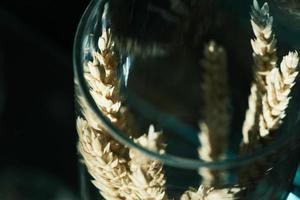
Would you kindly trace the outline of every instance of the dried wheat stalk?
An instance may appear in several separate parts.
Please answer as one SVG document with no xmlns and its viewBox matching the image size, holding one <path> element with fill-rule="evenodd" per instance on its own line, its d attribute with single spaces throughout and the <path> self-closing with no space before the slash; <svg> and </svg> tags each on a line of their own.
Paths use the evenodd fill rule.
<svg viewBox="0 0 300 200">
<path fill-rule="evenodd" d="M 100 192 L 103 197 L 108 200 L 124 199 L 125 195 L 130 194 L 131 190 L 128 188 L 129 182 L 130 183 L 128 166 L 127 164 L 127 160 L 122 158 L 113 150 L 111 146 L 115 143 L 114 140 L 111 144 L 112 139 L 108 135 L 103 132 L 98 131 L 89 126 L 88 122 L 84 119 L 78 118 L 77 121 L 77 128 L 79 139 L 78 149 L 83 158 L 83 161 L 87 168 L 89 173 L 93 178 L 92 182 L 95 186 Z"/>
<path fill-rule="evenodd" d="M 266 79 L 266 88 L 267 92 L 262 99 L 262 106 L 263 110 L 260 116 L 260 136 L 264 137 L 268 136 L 270 131 L 278 128 L 282 122 L 282 119 L 286 116 L 285 111 L 288 106 L 291 97 L 289 97 L 291 90 L 295 83 L 295 79 L 298 73 L 298 68 L 299 58 L 297 52 L 289 52 L 289 54 L 283 57 L 283 59 L 281 63 L 280 68 L 275 68 L 267 74 Z"/>
<path fill-rule="evenodd" d="M 275 37 L 271 38 L 271 24 L 270 24 L 267 32 L 269 37 L 270 45 L 258 45 L 261 44 L 252 42 L 252 46 L 255 54 L 261 55 L 263 60 L 266 62 L 266 66 L 265 71 L 260 71 L 258 67 L 255 72 L 257 76 L 256 82 L 252 85 L 251 92 L 249 99 L 249 109 L 246 114 L 246 118 L 243 129 L 243 145 L 241 150 L 244 154 L 265 144 L 266 139 L 273 139 L 270 132 L 278 128 L 282 122 L 282 120 L 285 116 L 285 110 L 288 105 L 290 97 L 289 96 L 291 89 L 295 83 L 295 79 L 298 73 L 297 68 L 299 60 L 297 53 L 290 52 L 287 56 L 284 57 L 280 65 L 280 69 L 276 67 L 277 63 L 276 50 L 275 46 L 276 42 Z M 249 180 L 258 178 L 264 175 L 274 162 L 274 157 L 270 156 L 250 165 L 241 171 L 240 176 L 240 181 L 244 184 L 248 182 Z M 265 16 L 256 14 L 256 16 L 260 17 L 262 21 L 272 21 L 272 18 L 263 20 Z M 262 9 L 269 16 L 268 7 L 264 8 L 267 4 L 266 2 Z M 252 24 L 254 31 L 258 32 L 258 26 L 253 26 L 254 22 Z M 260 56 L 257 56 L 255 64 L 257 65 L 264 62 L 256 62 Z M 254 0 L 254 7 L 259 8 L 257 2 Z M 265 56 L 264 53 L 268 53 Z"/>
<path fill-rule="evenodd" d="M 203 76 L 203 83 L 202 87 L 203 91 L 203 104 L 204 104 L 202 116 L 202 121 L 199 123 L 201 131 L 198 136 L 201 144 L 198 150 L 199 156 L 202 159 L 206 161 L 213 161 L 221 159 L 225 157 L 225 153 L 227 146 L 227 140 L 230 123 L 231 115 L 229 111 L 229 106 L 230 102 L 229 95 L 229 90 L 227 72 L 227 60 L 225 51 L 222 47 L 218 46 L 215 42 L 211 41 L 206 46 L 204 50 L 204 57 L 201 63 L 204 69 Z M 202 183 L 206 186 L 215 186 L 223 183 L 226 176 L 219 171 L 204 168 L 200 168 L 199 173 L 203 178 Z"/>
<path fill-rule="evenodd" d="M 295 83 L 295 79 L 298 73 L 297 68 L 299 62 L 299 58 L 296 52 L 291 52 L 283 58 L 280 68 L 276 68 L 277 61 L 276 50 L 276 40 L 274 34 L 272 34 L 272 25 L 273 19 L 269 14 L 268 4 L 266 2 L 261 9 L 256 0 L 254 0 L 254 5 L 252 9 L 252 15 L 251 23 L 256 39 L 251 41 L 252 47 L 254 52 L 253 55 L 255 63 L 255 81 L 251 87 L 251 94 L 249 98 L 249 108 L 246 114 L 246 118 L 243 127 L 243 142 L 250 145 L 254 148 L 257 148 L 257 143 L 263 138 L 270 135 L 270 131 L 278 128 L 282 122 L 282 120 L 285 116 L 285 110 L 288 105 L 290 97 L 289 96 L 291 89 Z M 244 195 L 243 191 L 250 188 L 243 188 L 237 187 L 231 193 L 229 188 L 215 190 L 213 187 L 208 187 L 201 185 L 198 190 L 191 188 L 182 195 L 181 200 L 218 199 L 236 199 L 238 195 Z M 245 178 L 246 181 L 255 176 L 256 178 L 265 173 L 268 168 L 268 160 L 264 159 L 250 166 L 245 170 L 240 178 Z M 202 132 L 205 132 L 200 139 L 201 142 L 209 144 L 206 148 L 201 150 L 202 157 L 208 160 L 213 160 L 208 154 L 214 151 L 214 146 L 210 142 L 210 129 L 206 122 L 200 124 Z M 214 180 L 215 172 L 207 175 L 209 181 Z M 244 184 L 245 182 L 240 182 Z"/>
<path fill-rule="evenodd" d="M 79 137 L 78 149 L 89 172 L 94 179 L 92 182 L 99 190 L 102 196 L 106 199 L 124 199 L 126 194 L 130 193 L 130 189 L 124 187 L 127 187 L 130 180 L 128 175 L 130 172 L 127 163 L 129 159 L 125 157 L 129 150 L 109 136 L 105 131 L 101 123 L 88 107 L 83 99 L 79 99 L 84 116 L 87 121 L 78 118 L 77 123 L 77 130 Z M 119 128 L 124 129 L 125 119 L 125 112 L 123 112 L 121 105 L 121 100 L 119 94 L 119 83 L 117 82 L 116 69 L 118 64 L 113 51 L 113 44 L 111 40 L 109 32 L 104 31 L 98 42 L 99 46 L 100 52 L 95 52 L 93 56 L 93 61 L 90 61 L 85 64 L 85 77 L 89 85 L 91 94 L 98 106 L 107 118 Z"/>
<path fill-rule="evenodd" d="M 125 129 L 126 108 L 121 106 L 120 87 L 120 82 L 118 82 L 117 71 L 118 64 L 118 60 L 113 50 L 114 44 L 111 40 L 110 34 L 108 29 L 108 31 L 104 31 L 102 35 L 99 39 L 98 45 L 101 52 L 93 52 L 93 60 L 86 63 L 87 70 L 85 74 L 85 78 L 90 86 L 90 92 L 92 96 L 99 108 L 107 118 L 119 128 Z"/>
<path fill-rule="evenodd" d="M 92 182 L 99 190 L 103 197 L 108 200 L 117 199 L 140 200 L 144 199 L 155 200 L 167 200 L 167 197 L 165 189 L 165 179 L 161 163 L 157 160 L 153 160 L 144 155 L 137 150 L 131 148 L 129 153 L 131 160 L 129 161 L 119 156 L 110 146 L 116 143 L 107 134 L 99 132 L 91 127 L 86 120 L 79 118 L 77 120 L 77 130 L 80 138 L 78 147 L 79 151 L 83 157 L 83 161 L 87 167 L 90 174 L 94 179 Z M 135 140 L 136 143 L 151 150 L 163 153 L 163 148 L 160 141 L 160 133 L 154 131 L 154 127 L 150 126 L 148 134 L 142 136 Z"/>
<path fill-rule="evenodd" d="M 105 132 L 102 125 L 84 103 L 81 99 L 84 118 L 77 118 L 77 129 L 79 136 L 78 149 L 89 172 L 93 178 L 93 182 L 105 199 L 156 200 L 168 200 L 165 189 L 165 179 L 161 163 L 145 156 L 137 150 L 128 148 L 118 143 Z M 269 14 L 268 4 L 266 2 L 261 9 L 256 0 L 254 0 L 251 23 L 256 39 L 251 41 L 255 66 L 255 81 L 251 88 L 251 94 L 249 98 L 249 106 L 243 128 L 244 144 L 253 143 L 257 137 L 269 135 L 269 131 L 278 128 L 285 115 L 285 110 L 289 102 L 289 94 L 298 73 L 296 70 L 299 59 L 297 53 L 290 53 L 283 58 L 280 69 L 275 68 L 277 60 L 276 51 L 276 40 L 272 32 L 272 25 L 273 19 Z M 203 86 L 204 96 L 203 122 L 200 122 L 201 133 L 199 139 L 202 145 L 199 149 L 199 155 L 203 160 L 210 161 L 221 159 L 224 155 L 227 144 L 227 131 L 229 127 L 230 115 L 228 111 L 229 99 L 226 73 L 226 55 L 223 48 L 217 46 L 214 42 L 210 42 L 204 50 L 205 58 L 201 61 L 206 73 Z M 117 77 L 118 60 L 113 50 L 113 45 L 109 30 L 101 36 L 98 43 L 100 51 L 94 53 L 92 62 L 87 62 L 85 77 L 90 87 L 90 92 L 98 106 L 107 118 L 116 126 L 132 135 L 133 131 L 128 131 L 133 125 L 128 122 L 128 110 L 121 105 L 120 84 Z M 220 189 L 215 189 L 211 186 L 222 183 L 223 175 L 216 171 L 200 169 L 199 173 L 203 178 L 203 184 L 198 189 L 190 188 L 181 196 L 181 200 L 235 199 L 238 192 L 243 190 L 239 187 Z M 160 133 L 154 131 L 154 127 L 150 126 L 148 134 L 133 140 L 138 144 L 154 151 L 163 152 L 164 148 L 160 140 Z"/>
<path fill-rule="evenodd" d="M 243 136 L 243 140 L 240 153 L 245 154 L 261 147 L 261 140 L 259 131 L 260 115 L 263 111 L 262 106 L 262 98 L 266 91 L 266 77 L 269 72 L 277 66 L 276 45 L 277 41 L 272 31 L 273 19 L 269 12 L 269 7 L 266 2 L 261 8 L 256 0 L 254 0 L 253 3 L 251 15 L 251 21 L 252 29 L 256 38 L 250 41 L 253 49 L 254 67 L 254 73 L 255 79 L 251 87 L 251 93 L 248 100 L 248 108 L 242 130 Z M 258 177 L 265 169 L 260 165 L 265 165 L 264 161 L 263 161 L 249 165 L 240 171 L 239 178 L 241 183 L 245 184 L 254 177 Z"/>
<path fill-rule="evenodd" d="M 113 50 L 114 46 L 113 42 L 111 40 L 111 35 L 109 29 L 108 31 L 104 31 L 102 35 L 99 39 L 98 44 L 100 52 L 93 52 L 93 60 L 85 63 L 85 78 L 87 81 L 89 86 L 90 92 L 98 107 L 109 120 L 118 128 L 125 131 L 129 135 L 133 134 L 127 123 L 127 119 L 130 118 L 127 111 L 126 107 L 122 106 L 121 99 L 119 91 L 120 87 L 120 82 L 118 82 L 117 75 L 118 60 Z M 86 106 L 85 100 L 79 97 L 79 101 L 82 108 L 83 115 L 88 122 L 91 127 L 99 132 L 103 132 L 103 134 L 106 134 L 101 123 L 87 105 Z M 114 143 L 114 145 L 111 145 L 115 153 L 121 156 L 128 154 L 128 149 L 123 146 L 116 141 L 111 139 L 110 143 Z M 109 134 L 106 137 L 110 138 Z"/>
<path fill-rule="evenodd" d="M 261 142 L 262 144 L 269 140 L 270 141 L 274 140 L 274 135 L 269 133 L 272 131 L 277 129 L 281 125 L 282 119 L 286 116 L 285 111 L 288 106 L 289 101 L 291 97 L 289 97 L 291 89 L 295 83 L 295 79 L 298 73 L 297 69 L 299 58 L 297 52 L 291 52 L 286 56 L 284 57 L 281 63 L 280 68 L 275 68 L 268 73 L 266 77 L 266 94 L 262 98 L 262 106 L 263 110 L 260 114 L 260 119 L 259 123 L 260 127 L 260 134 L 261 138 L 255 143 Z M 247 166 L 241 170 L 239 177 L 241 184 L 247 184 L 251 180 L 255 180 L 265 175 L 268 171 L 274 167 L 274 163 L 282 156 L 286 156 L 281 152 L 277 151 L 276 156 L 272 155 L 264 158 Z M 250 184 L 248 189 L 253 188 Z"/>
<path fill-rule="evenodd" d="M 251 93 L 248 102 L 249 106 L 246 112 L 245 120 L 244 122 L 242 131 L 243 135 L 243 143 L 245 144 L 254 143 L 259 137 L 259 115 L 262 111 L 262 105 L 261 100 L 266 91 L 266 76 L 272 69 L 276 67 L 277 58 L 276 51 L 276 45 L 277 41 L 274 34 L 272 32 L 273 21 L 273 17 L 269 13 L 269 7 L 267 2 L 261 8 L 256 0 L 254 0 L 253 3 L 251 17 L 251 23 L 254 34 L 256 38 L 250 41 L 253 49 L 254 67 L 255 80 L 251 87 Z"/>
<path fill-rule="evenodd" d="M 132 187 L 133 193 L 137 196 L 131 199 L 138 199 L 145 200 L 143 199 L 156 200 L 166 200 L 168 199 L 166 194 L 165 187 L 166 180 L 165 179 L 161 162 L 151 159 L 147 156 L 142 153 L 138 150 L 134 149 L 130 149 L 129 153 L 131 160 L 129 164 L 131 173 L 130 176 Z M 135 140 L 136 143 L 150 150 L 155 151 L 159 153 L 164 153 L 164 146 L 161 141 L 161 133 L 154 130 L 154 126 L 150 125 L 148 133 L 142 136 Z"/>
<path fill-rule="evenodd" d="M 161 163 L 147 158 L 143 158 L 146 163 L 136 163 L 137 150 L 129 149 L 110 137 L 103 128 L 102 124 L 88 107 L 83 98 L 79 97 L 79 101 L 82 109 L 85 120 L 80 118 L 77 119 L 77 130 L 79 137 L 79 141 L 78 148 L 88 171 L 94 179 L 92 182 L 99 190 L 102 196 L 106 199 L 122 199 L 137 200 L 144 199 L 148 194 L 149 199 L 157 200 L 166 199 L 164 183 L 164 175 Z M 130 129 L 133 125 L 129 123 L 128 119 L 130 119 L 126 108 L 121 103 L 121 99 L 119 91 L 120 87 L 117 75 L 118 60 L 113 50 L 113 44 L 109 30 L 104 32 L 99 39 L 98 44 L 100 51 L 94 53 L 92 62 L 87 62 L 85 66 L 85 77 L 89 85 L 91 94 L 98 106 L 106 117 L 118 128 L 126 131 L 131 137 L 134 133 Z M 150 127 L 148 135 L 145 135 L 135 140 L 138 144 L 145 145 L 153 150 L 160 150 L 161 145 L 157 143 L 159 134 L 155 132 L 153 127 Z M 144 185 L 138 183 L 142 180 Z"/>
<path fill-rule="evenodd" d="M 229 96 L 229 90 L 227 72 L 227 60 L 225 50 L 213 41 L 211 41 L 204 47 L 204 57 L 201 62 L 204 70 L 202 87 L 203 93 L 203 119 L 199 124 L 201 132 L 198 135 L 201 145 L 198 150 L 199 156 L 202 160 L 209 161 L 213 161 L 221 159 L 225 157 L 225 153 L 227 146 L 227 136 L 230 124 L 231 115 L 228 109 L 230 101 Z M 227 188 L 223 189 L 214 189 L 214 186 L 218 186 L 225 182 L 226 177 L 225 173 L 217 170 L 213 170 L 205 168 L 200 168 L 199 173 L 202 177 L 202 183 L 198 189 L 190 188 L 181 196 L 180 200 L 202 200 L 225 199 L 234 199 L 235 194 L 234 189 Z"/>
</svg>

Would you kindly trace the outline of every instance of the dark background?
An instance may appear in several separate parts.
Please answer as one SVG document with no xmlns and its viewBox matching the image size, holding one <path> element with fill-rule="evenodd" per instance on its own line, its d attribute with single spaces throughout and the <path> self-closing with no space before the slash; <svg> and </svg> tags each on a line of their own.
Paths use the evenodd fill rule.
<svg viewBox="0 0 300 200">
<path fill-rule="evenodd" d="M 66 193 L 78 193 L 78 164 L 76 152 L 76 135 L 74 123 L 74 111 L 72 57 L 72 49 L 76 28 L 89 0 L 79 0 L 71 2 L 52 0 L 41 1 L 33 0 L 28 1 L 10 0 L 0 0 L 0 6 L 0 196 L 0 200 L 23 199 L 72 199 Z M 52 193 L 56 193 L 58 189 L 63 197 L 54 197 Z"/>
</svg>

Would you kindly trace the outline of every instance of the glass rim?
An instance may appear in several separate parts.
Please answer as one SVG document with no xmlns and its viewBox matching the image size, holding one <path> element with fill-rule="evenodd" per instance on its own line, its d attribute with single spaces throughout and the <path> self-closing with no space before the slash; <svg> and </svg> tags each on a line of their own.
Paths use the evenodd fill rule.
<svg viewBox="0 0 300 200">
<path fill-rule="evenodd" d="M 81 62 L 81 56 L 80 54 L 82 49 L 81 47 L 84 29 L 86 25 L 87 20 L 90 16 L 89 15 L 98 3 L 98 7 L 101 3 L 105 4 L 106 0 L 92 0 L 89 4 L 82 16 L 76 31 L 74 43 L 73 48 L 73 62 L 74 78 L 78 81 L 78 85 L 83 97 L 87 103 L 87 105 L 92 112 L 97 116 L 98 120 L 102 122 L 104 129 L 115 139 L 124 145 L 137 150 L 154 159 L 156 159 L 170 166 L 182 168 L 187 169 L 198 169 L 202 167 L 213 169 L 217 169 L 232 168 L 241 166 L 250 163 L 263 157 L 271 154 L 282 146 L 287 143 L 293 134 L 291 132 L 293 131 L 287 131 L 287 134 L 279 134 L 276 139 L 266 146 L 253 152 L 254 153 L 239 156 L 235 158 L 227 158 L 223 160 L 213 161 L 205 161 L 198 159 L 194 159 L 181 157 L 166 153 L 162 154 L 150 150 L 142 146 L 137 144 L 131 139 L 122 131 L 118 129 L 106 118 L 98 107 L 95 101 L 91 95 L 88 88 L 87 82 L 85 81 L 84 74 Z M 300 125 L 296 125 L 296 129 L 300 130 Z"/>
</svg>

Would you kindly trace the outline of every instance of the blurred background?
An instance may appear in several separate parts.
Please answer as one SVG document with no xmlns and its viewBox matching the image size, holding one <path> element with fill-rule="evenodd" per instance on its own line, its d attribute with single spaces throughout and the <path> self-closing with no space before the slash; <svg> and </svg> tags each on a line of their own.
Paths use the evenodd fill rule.
<svg viewBox="0 0 300 200">
<path fill-rule="evenodd" d="M 72 47 L 76 28 L 89 0 L 78 0 L 71 4 L 58 0 L 44 1 L 30 0 L 26 1 L 12 0 L 0 0 L 0 7 L 0 200 L 7 200 L 59 200 L 77 199 L 78 187 L 78 176 L 76 146 L 76 135 L 74 123 L 73 82 L 72 59 Z"/>
</svg>

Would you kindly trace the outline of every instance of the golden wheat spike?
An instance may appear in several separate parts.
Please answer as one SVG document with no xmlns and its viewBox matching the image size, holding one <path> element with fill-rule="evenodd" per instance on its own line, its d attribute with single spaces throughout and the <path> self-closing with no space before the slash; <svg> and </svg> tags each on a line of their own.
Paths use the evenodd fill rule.
<svg viewBox="0 0 300 200">
<path fill-rule="evenodd" d="M 203 81 L 202 85 L 203 95 L 203 106 L 202 119 L 199 124 L 201 130 L 198 136 L 201 144 L 198 150 L 200 159 L 207 161 L 215 161 L 224 158 L 227 147 L 227 142 L 231 116 L 229 109 L 230 100 L 229 95 L 229 90 L 227 72 L 227 62 L 225 50 L 212 41 L 205 46 L 204 53 L 204 57 L 201 62 L 203 69 Z M 203 179 L 202 184 L 211 186 L 217 183 L 220 184 L 224 178 L 224 174 L 219 173 L 215 171 L 201 168 L 199 172 Z"/>
<path fill-rule="evenodd" d="M 83 98 L 79 96 L 79 100 L 85 120 L 81 118 L 77 118 L 77 130 L 79 137 L 78 149 L 83 158 L 83 162 L 86 166 L 88 171 L 93 178 L 92 182 L 106 200 L 114 200 L 118 199 L 127 200 L 153 199 L 158 200 L 166 200 L 165 183 L 164 173 L 162 169 L 162 164 L 147 157 L 138 151 L 126 147 L 115 140 L 104 130 L 102 123 L 89 108 Z M 131 130 L 134 125 L 131 123 L 131 119 L 127 111 L 126 107 L 122 105 L 120 93 L 120 82 L 118 81 L 117 72 L 118 60 L 115 55 L 113 47 L 114 45 L 109 30 L 103 32 L 98 43 L 100 52 L 93 52 L 93 61 L 85 63 L 85 77 L 89 86 L 90 92 L 98 107 L 107 118 L 118 128 L 125 131 L 130 136 L 135 137 Z M 149 132 L 133 141 L 154 151 L 160 151 L 164 148 L 158 143 L 159 133 L 154 131 L 154 127 L 150 126 Z M 139 163 L 140 158 L 145 162 Z"/>
<path fill-rule="evenodd" d="M 253 3 L 251 15 L 251 23 L 255 38 L 251 40 L 252 49 L 253 49 L 254 68 L 254 72 L 255 80 L 252 84 L 251 89 L 251 93 L 248 100 L 248 104 L 249 106 L 246 112 L 245 119 L 242 130 L 243 136 L 243 143 L 247 144 L 250 143 L 255 143 L 259 136 L 259 116 L 262 111 L 262 97 L 266 91 L 266 76 L 270 71 L 276 67 L 277 61 L 277 52 L 276 45 L 277 41 L 275 35 L 272 31 L 273 22 L 273 18 L 274 17 L 270 16 L 268 3 L 264 3 L 264 4 L 261 8 L 256 0 L 254 0 Z"/>
<path fill-rule="evenodd" d="M 275 129 L 279 127 L 282 122 L 282 120 L 286 115 L 285 111 L 288 106 L 291 97 L 289 97 L 291 90 L 295 83 L 295 80 L 298 74 L 298 68 L 299 58 L 297 52 L 289 52 L 289 54 L 283 57 L 283 59 L 281 63 L 280 68 L 275 68 L 267 75 L 266 80 L 266 88 L 267 92 L 262 99 L 262 106 L 263 110 L 260 116 L 260 134 L 262 138 L 268 135 L 270 131 Z"/>
</svg>

